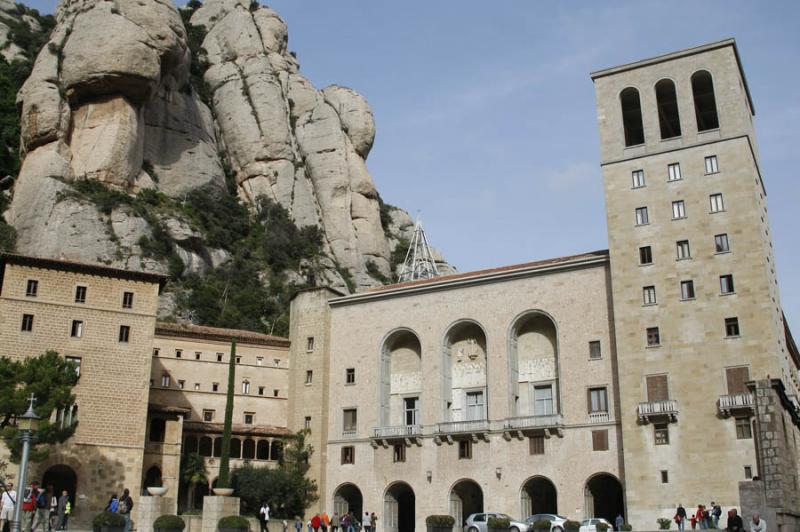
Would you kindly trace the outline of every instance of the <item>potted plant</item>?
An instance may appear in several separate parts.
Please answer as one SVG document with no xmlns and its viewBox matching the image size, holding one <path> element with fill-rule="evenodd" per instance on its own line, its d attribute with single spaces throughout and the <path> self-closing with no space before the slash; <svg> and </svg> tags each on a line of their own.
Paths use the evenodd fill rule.
<svg viewBox="0 0 800 532">
<path fill-rule="evenodd" d="M 489 531 L 507 531 L 510 526 L 510 521 L 506 518 L 490 517 L 487 521 L 487 526 Z"/>
<path fill-rule="evenodd" d="M 215 494 L 223 496 L 230 496 L 233 492 L 230 486 L 229 473 L 230 446 L 231 438 L 234 397 L 235 379 L 236 353 L 236 341 L 231 342 L 231 349 L 228 372 L 228 383 L 223 433 L 221 447 L 221 455 L 219 473 L 216 487 L 214 489 Z"/>
<path fill-rule="evenodd" d="M 157 532 L 180 532 L 184 530 L 185 526 L 185 522 L 180 516 L 167 514 L 169 515 L 160 515 L 153 523 L 153 529 Z"/>
<path fill-rule="evenodd" d="M 426 517 L 427 532 L 452 532 L 455 521 L 454 517 L 447 515 L 430 515 Z"/>
<path fill-rule="evenodd" d="M 225 516 L 218 521 L 218 528 L 219 532 L 241 532 L 249 530 L 249 522 L 245 517 L 239 516 Z"/>
<path fill-rule="evenodd" d="M 596 524 L 596 530 L 599 532 L 605 532 L 607 531 L 609 527 L 606 523 L 600 522 Z"/>
<path fill-rule="evenodd" d="M 629 532 L 633 530 L 632 525 L 631 525 L 628 523 L 624 523 L 621 528 L 621 530 L 625 532 Z"/>
<path fill-rule="evenodd" d="M 580 522 L 571 520 L 567 520 L 564 524 L 564 528 L 566 532 L 578 532 L 580 528 Z"/>
<path fill-rule="evenodd" d="M 539 519 L 534 522 L 532 526 L 533 530 L 537 530 L 537 531 L 541 530 L 550 531 L 552 525 L 550 521 L 545 519 Z"/>
<path fill-rule="evenodd" d="M 672 522 L 672 520 L 668 518 L 658 518 L 657 520 L 659 527 L 660 530 L 666 530 L 670 529 Z"/>
<path fill-rule="evenodd" d="M 94 532 L 124 532 L 126 524 L 126 520 L 124 516 L 120 514 L 111 512 L 101 512 L 95 516 L 92 522 Z"/>
</svg>

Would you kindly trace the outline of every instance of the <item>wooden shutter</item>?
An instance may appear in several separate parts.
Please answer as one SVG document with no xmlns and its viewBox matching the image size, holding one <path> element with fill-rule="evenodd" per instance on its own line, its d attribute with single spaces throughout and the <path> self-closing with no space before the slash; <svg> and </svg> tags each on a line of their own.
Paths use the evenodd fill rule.
<svg viewBox="0 0 800 532">
<path fill-rule="evenodd" d="M 647 393 L 648 401 L 652 402 L 659 401 L 664 401 L 669 399 L 668 386 L 668 380 L 666 375 L 658 375 L 654 376 L 650 376 L 646 377 Z"/>
<path fill-rule="evenodd" d="M 593 451 L 603 451 L 608 450 L 608 430 L 596 430 L 592 431 L 592 435 Z"/>
<path fill-rule="evenodd" d="M 741 394 L 749 392 L 745 384 L 745 383 L 750 380 L 748 367 L 737 367 L 733 368 L 726 368 L 727 389 L 729 394 Z"/>
</svg>

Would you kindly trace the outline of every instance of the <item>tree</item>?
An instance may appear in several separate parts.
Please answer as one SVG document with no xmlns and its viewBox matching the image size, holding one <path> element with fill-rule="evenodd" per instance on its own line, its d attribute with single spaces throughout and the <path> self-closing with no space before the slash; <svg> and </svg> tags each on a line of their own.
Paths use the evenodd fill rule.
<svg viewBox="0 0 800 532">
<path fill-rule="evenodd" d="M 194 509 L 195 490 L 197 485 L 203 483 L 207 483 L 208 479 L 205 461 L 204 458 L 197 453 L 187 453 L 182 456 L 180 467 L 181 471 L 180 475 L 181 481 L 188 485 L 188 509 Z"/>
<path fill-rule="evenodd" d="M 220 468 L 217 483 L 217 487 L 222 488 L 230 488 L 229 473 L 230 445 L 232 425 L 235 379 L 236 351 L 236 341 L 231 342 L 231 351 L 229 364 L 227 396 L 221 450 Z"/>
<path fill-rule="evenodd" d="M 42 355 L 21 360 L 13 360 L 7 357 L 0 357 L 0 430 L 3 440 L 10 451 L 10 461 L 18 462 L 21 450 L 21 444 L 16 426 L 16 418 L 28 410 L 30 394 L 35 394 L 36 402 L 34 409 L 40 420 L 32 445 L 30 459 L 34 461 L 44 461 L 49 453 L 48 445 L 63 442 L 74 434 L 77 424 L 75 419 L 67 423 L 58 418 L 54 424 L 50 420 L 53 411 L 63 411 L 74 404 L 75 398 L 71 390 L 77 383 L 79 378 L 77 365 L 58 355 L 56 351 L 48 351 Z"/>
</svg>

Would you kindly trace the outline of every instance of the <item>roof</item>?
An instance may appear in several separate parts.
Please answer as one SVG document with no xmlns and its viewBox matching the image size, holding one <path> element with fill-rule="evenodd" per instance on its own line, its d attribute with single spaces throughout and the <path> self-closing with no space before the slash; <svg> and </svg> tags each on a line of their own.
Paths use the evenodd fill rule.
<svg viewBox="0 0 800 532">
<path fill-rule="evenodd" d="M 729 38 L 726 39 L 690 48 L 637 61 L 596 71 L 589 74 L 592 80 L 611 75 L 656 64 L 706 52 L 730 46 L 733 49 L 752 114 L 755 115 L 755 110 L 745 74 L 742 65 L 735 39 Z"/>
<path fill-rule="evenodd" d="M 168 414 L 185 415 L 190 413 L 191 409 L 183 407 L 176 406 L 162 405 L 152 403 L 148 403 L 148 412 L 156 412 Z"/>
<path fill-rule="evenodd" d="M 290 339 L 247 330 L 221 328 L 180 323 L 156 322 L 155 336 L 184 337 L 229 342 L 234 340 L 241 343 L 288 348 L 290 344 Z"/>
<path fill-rule="evenodd" d="M 232 424 L 232 434 L 236 435 L 253 436 L 289 436 L 294 435 L 292 431 L 285 427 L 280 427 L 269 425 L 254 425 Z M 220 423 L 210 423 L 191 421 L 184 422 L 184 430 L 188 432 L 197 432 L 211 434 L 223 434 L 224 424 Z"/>
<path fill-rule="evenodd" d="M 608 250 L 600 250 L 591 252 L 493 268 L 468 272 L 464 272 L 440 276 L 429 279 L 410 281 L 381 286 L 362 292 L 332 300 L 332 303 L 347 303 L 380 297 L 385 294 L 429 289 L 429 290 L 445 288 L 453 285 L 470 284 L 547 272 L 556 269 L 583 267 L 608 261 Z"/>
<path fill-rule="evenodd" d="M 290 301 L 302 293 L 324 290 L 331 292 L 336 296 L 344 296 L 348 294 L 333 287 L 327 286 L 317 286 L 315 287 L 309 287 L 296 290 L 292 293 L 290 297 Z"/>
<path fill-rule="evenodd" d="M 0 253 L 0 266 L 4 267 L 9 264 L 62 271 L 117 278 L 158 284 L 163 287 L 168 277 L 162 274 L 121 269 L 95 264 L 83 263 L 58 259 L 45 258 L 9 253 Z"/>
<path fill-rule="evenodd" d="M 785 313 L 782 313 L 782 317 L 784 325 L 785 341 L 786 339 L 787 349 L 796 367 L 800 368 L 800 353 L 793 337 L 786 318 Z"/>
</svg>

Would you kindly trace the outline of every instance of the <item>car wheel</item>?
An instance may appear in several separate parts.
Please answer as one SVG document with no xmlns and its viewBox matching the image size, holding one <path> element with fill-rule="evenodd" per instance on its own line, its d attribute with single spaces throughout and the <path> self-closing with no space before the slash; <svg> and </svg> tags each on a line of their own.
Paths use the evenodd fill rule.
<svg viewBox="0 0 800 532">
<path fill-rule="evenodd" d="M 519 528 L 518 528 L 515 526 L 510 528 L 510 532 L 520 532 Z"/>
<path fill-rule="evenodd" d="M 468 530 L 468 532 L 479 532 L 477 528 L 473 527 L 470 527 Z"/>
<path fill-rule="evenodd" d="M 551 532 L 564 532 L 562 527 L 558 526 L 554 527 L 553 527 Z"/>
</svg>

